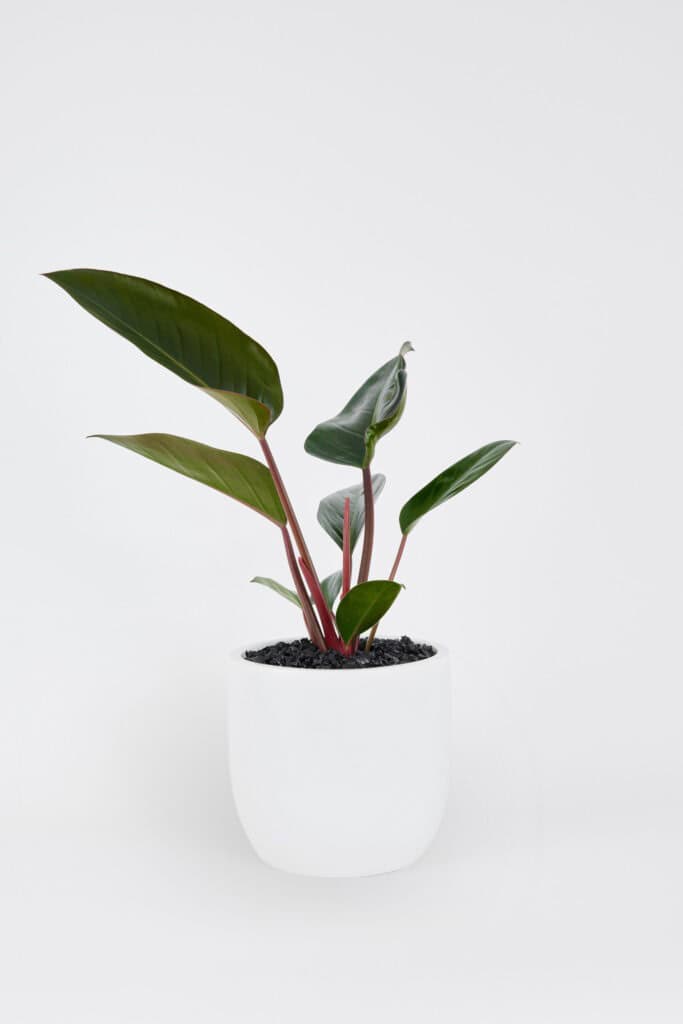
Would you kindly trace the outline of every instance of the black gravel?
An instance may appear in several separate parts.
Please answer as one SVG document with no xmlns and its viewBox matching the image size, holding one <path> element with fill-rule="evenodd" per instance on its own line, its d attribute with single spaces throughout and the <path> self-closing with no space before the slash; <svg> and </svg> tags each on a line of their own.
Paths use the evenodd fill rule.
<svg viewBox="0 0 683 1024">
<path fill-rule="evenodd" d="M 351 669 L 381 667 L 403 664 L 428 659 L 436 654 L 435 648 L 427 644 L 416 643 L 406 635 L 398 639 L 375 638 L 369 652 L 364 652 L 364 640 L 360 641 L 358 653 L 346 657 L 335 651 L 330 650 L 322 652 L 308 639 L 276 643 L 257 650 L 246 651 L 244 657 L 248 660 L 262 664 L 285 667 L 312 669 Z"/>
</svg>

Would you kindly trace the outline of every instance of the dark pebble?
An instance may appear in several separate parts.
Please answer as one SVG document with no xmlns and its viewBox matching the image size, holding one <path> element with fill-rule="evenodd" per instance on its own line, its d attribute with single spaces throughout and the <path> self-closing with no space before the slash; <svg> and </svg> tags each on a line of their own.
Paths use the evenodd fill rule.
<svg viewBox="0 0 683 1024">
<path fill-rule="evenodd" d="M 403 664 L 426 659 L 436 655 L 436 649 L 430 645 L 417 643 L 406 636 L 396 639 L 376 638 L 369 652 L 364 651 L 364 640 L 361 640 L 357 654 L 346 657 L 335 651 L 330 650 L 322 652 L 307 638 L 290 642 L 281 642 L 267 646 L 259 650 L 246 651 L 244 657 L 248 660 L 263 664 L 285 667 L 313 669 L 350 669 L 380 667 Z"/>
</svg>

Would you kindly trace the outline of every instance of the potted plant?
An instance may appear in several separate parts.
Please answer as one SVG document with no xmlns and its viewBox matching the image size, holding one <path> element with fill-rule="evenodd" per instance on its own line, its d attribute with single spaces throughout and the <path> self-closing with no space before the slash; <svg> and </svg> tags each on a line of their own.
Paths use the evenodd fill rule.
<svg viewBox="0 0 683 1024">
<path fill-rule="evenodd" d="M 359 480 L 321 500 L 317 519 L 339 550 L 337 568 L 324 578 L 318 573 L 267 436 L 284 407 L 278 368 L 264 348 L 229 321 L 188 296 L 141 278 L 93 269 L 74 269 L 46 274 L 92 315 L 137 346 L 145 354 L 219 402 L 251 432 L 261 450 L 263 461 L 169 434 L 97 435 L 203 483 L 251 508 L 280 533 L 292 586 L 259 575 L 253 579 L 300 607 L 307 637 L 243 645 L 231 656 L 228 686 L 231 779 L 239 818 L 256 852 L 269 864 L 296 873 L 327 876 L 355 876 L 389 871 L 412 863 L 428 848 L 440 824 L 449 788 L 450 679 L 447 649 L 438 643 L 375 636 L 379 625 L 403 587 L 397 576 L 408 538 L 422 517 L 478 480 L 515 445 L 511 440 L 488 444 L 448 467 L 403 504 L 399 518 L 399 545 L 387 577 L 371 574 L 377 500 L 386 480 L 372 469 L 377 443 L 399 422 L 406 402 L 408 342 L 361 385 L 339 414 L 315 427 L 304 442 L 310 455 L 359 470 Z M 362 535 L 362 545 L 354 580 L 354 551 Z"/>
</svg>

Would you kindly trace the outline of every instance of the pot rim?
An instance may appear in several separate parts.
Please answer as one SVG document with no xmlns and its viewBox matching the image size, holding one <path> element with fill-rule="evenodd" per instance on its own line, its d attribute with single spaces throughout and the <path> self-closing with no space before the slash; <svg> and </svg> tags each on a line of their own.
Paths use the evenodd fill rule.
<svg viewBox="0 0 683 1024">
<path fill-rule="evenodd" d="M 347 669 L 349 670 L 326 668 L 305 668 L 301 667 L 268 665 L 246 659 L 243 654 L 248 650 L 257 650 L 267 646 L 281 642 L 291 642 L 302 638 L 298 636 L 287 636 L 243 645 L 230 651 L 229 658 L 230 662 L 244 662 L 254 669 L 268 672 L 275 670 L 284 674 L 312 674 L 316 676 L 338 677 L 341 672 L 348 671 L 381 672 L 398 671 L 423 665 L 433 664 L 448 658 L 449 650 L 445 645 L 432 641 L 427 641 L 420 638 L 412 638 L 414 642 L 427 644 L 436 649 L 436 654 L 427 658 L 395 665 L 375 666 L 370 669 L 365 668 Z"/>
</svg>

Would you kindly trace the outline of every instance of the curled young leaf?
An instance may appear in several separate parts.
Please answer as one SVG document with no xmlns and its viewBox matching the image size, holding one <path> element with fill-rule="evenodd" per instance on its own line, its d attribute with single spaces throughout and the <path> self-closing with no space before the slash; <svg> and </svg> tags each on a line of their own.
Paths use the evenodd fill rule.
<svg viewBox="0 0 683 1024">
<path fill-rule="evenodd" d="M 372 580 L 357 585 L 351 589 L 339 603 L 336 616 L 337 627 L 342 638 L 347 644 L 364 630 L 371 627 L 382 618 L 393 604 L 403 585 L 387 580 Z"/>
<path fill-rule="evenodd" d="M 357 391 L 338 415 L 320 424 L 310 433 L 305 442 L 305 449 L 308 453 L 327 461 L 361 468 L 369 466 L 373 457 L 377 441 L 394 427 L 401 417 L 405 405 L 407 381 L 405 354 L 413 348 L 407 341 L 401 348 L 399 354 L 379 368 Z"/>
<path fill-rule="evenodd" d="M 364 492 L 363 484 L 358 484 L 336 491 L 324 498 L 319 505 L 317 515 L 318 522 L 339 548 L 343 549 L 343 537 L 344 503 L 346 497 L 350 498 L 350 536 L 351 550 L 353 550 L 362 531 L 365 517 Z M 373 492 L 375 501 L 381 493 L 386 482 L 386 477 L 382 474 L 373 474 L 372 478 Z"/>
<path fill-rule="evenodd" d="M 488 444 L 460 460 L 439 474 L 408 501 L 401 510 L 399 518 L 401 532 L 406 535 L 424 515 L 465 489 L 491 469 L 518 442 L 506 440 Z"/>
<path fill-rule="evenodd" d="M 92 435 L 112 442 L 206 485 L 229 496 L 260 513 L 278 526 L 284 526 L 287 520 L 268 468 L 260 462 L 242 454 L 222 450 L 188 439 L 161 433 L 150 433 L 138 435 Z"/>
<path fill-rule="evenodd" d="M 321 589 L 327 606 L 331 611 L 338 596 L 341 590 L 342 582 L 342 575 L 341 571 L 336 571 L 323 579 L 321 582 Z"/>
<path fill-rule="evenodd" d="M 96 318 L 131 342 L 145 354 L 188 382 L 205 390 L 227 408 L 258 437 L 263 437 L 271 423 L 279 416 L 283 406 L 282 390 L 277 366 L 264 348 L 229 321 L 202 304 L 183 294 L 142 278 L 113 272 L 90 269 L 71 269 L 44 275 L 60 286 L 79 304 Z"/>
</svg>

